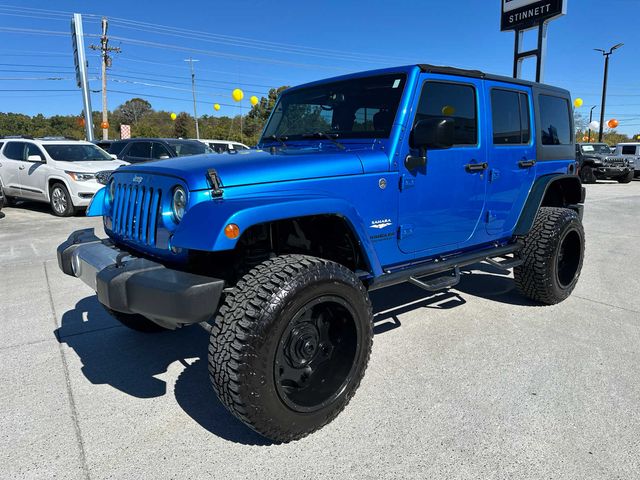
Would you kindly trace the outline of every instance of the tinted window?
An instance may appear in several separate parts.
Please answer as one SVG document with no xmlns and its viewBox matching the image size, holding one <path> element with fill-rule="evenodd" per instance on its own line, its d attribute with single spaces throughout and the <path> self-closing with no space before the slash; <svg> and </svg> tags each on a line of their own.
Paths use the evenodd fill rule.
<svg viewBox="0 0 640 480">
<path fill-rule="evenodd" d="M 215 152 L 220 153 L 224 153 L 228 151 L 228 147 L 227 144 L 215 143 L 209 143 L 210 146 Z"/>
<path fill-rule="evenodd" d="M 539 100 L 541 123 L 540 127 L 542 140 L 542 145 L 567 145 L 571 144 L 571 127 L 569 103 L 567 99 L 548 95 L 540 95 Z"/>
<path fill-rule="evenodd" d="M 493 136 L 493 143 L 497 145 L 512 144 L 525 144 L 529 142 L 530 133 L 529 128 L 529 114 L 528 97 L 524 94 L 517 92 L 498 89 L 494 89 L 491 93 Z"/>
<path fill-rule="evenodd" d="M 211 149 L 206 145 L 199 141 L 181 141 L 169 141 L 167 142 L 176 153 L 177 156 L 186 156 L 202 154 L 207 153 L 212 153 Z"/>
<path fill-rule="evenodd" d="M 25 142 L 9 142 L 6 146 L 3 152 L 4 156 L 10 159 L 17 160 L 24 160 L 24 152 Z"/>
<path fill-rule="evenodd" d="M 434 82 L 427 82 L 423 87 L 416 115 L 415 122 L 425 119 L 446 117 L 454 120 L 454 145 L 477 145 L 477 119 L 475 93 L 475 88 L 469 85 Z"/>
<path fill-rule="evenodd" d="M 171 153 L 169 151 L 164 145 L 160 143 L 154 142 L 153 145 L 153 159 L 169 158 L 171 157 Z"/>
<path fill-rule="evenodd" d="M 113 142 L 109 147 L 107 151 L 111 154 L 119 155 L 120 153 L 124 148 L 127 144 L 127 142 Z"/>
<path fill-rule="evenodd" d="M 636 153 L 636 146 L 622 146 L 622 152 L 620 152 L 624 155 L 635 155 Z"/>
<path fill-rule="evenodd" d="M 151 142 L 134 142 L 131 146 L 127 153 L 127 156 L 145 158 L 151 158 Z"/>
<path fill-rule="evenodd" d="M 233 148 L 236 150 L 243 150 L 248 149 L 248 148 L 240 144 L 233 144 Z"/>
<path fill-rule="evenodd" d="M 34 144 L 27 143 L 27 153 L 25 158 L 29 158 L 27 157 L 31 155 L 36 155 L 40 157 L 40 158 L 44 160 L 44 156 L 42 151 L 41 151 L 39 147 Z"/>
</svg>

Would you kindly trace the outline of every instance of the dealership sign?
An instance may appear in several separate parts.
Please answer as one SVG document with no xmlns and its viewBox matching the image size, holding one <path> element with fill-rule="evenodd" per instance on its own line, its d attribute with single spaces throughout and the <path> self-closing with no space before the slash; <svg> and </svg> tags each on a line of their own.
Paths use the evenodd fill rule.
<svg viewBox="0 0 640 480">
<path fill-rule="evenodd" d="M 502 0 L 501 31 L 518 30 L 524 30 L 536 27 L 548 21 L 566 14 L 566 0 Z"/>
</svg>

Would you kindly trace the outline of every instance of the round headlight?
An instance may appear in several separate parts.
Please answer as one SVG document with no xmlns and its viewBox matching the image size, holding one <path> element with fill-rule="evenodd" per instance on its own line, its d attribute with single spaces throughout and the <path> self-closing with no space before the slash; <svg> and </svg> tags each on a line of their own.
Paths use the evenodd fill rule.
<svg viewBox="0 0 640 480">
<path fill-rule="evenodd" d="M 186 207 L 187 199 L 185 190 L 181 187 L 177 186 L 174 190 L 172 201 L 172 210 L 174 217 L 177 222 L 181 221 L 185 211 Z"/>
</svg>

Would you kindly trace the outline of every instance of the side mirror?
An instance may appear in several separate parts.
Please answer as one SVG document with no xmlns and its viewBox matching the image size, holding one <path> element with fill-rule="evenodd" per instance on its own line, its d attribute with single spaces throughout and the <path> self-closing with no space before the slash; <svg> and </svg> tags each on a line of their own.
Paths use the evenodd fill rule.
<svg viewBox="0 0 640 480">
<path fill-rule="evenodd" d="M 164 159 L 168 159 L 171 158 L 167 155 L 163 155 L 159 156 L 159 159 L 164 160 Z"/>
<path fill-rule="evenodd" d="M 110 154 L 110 157 L 115 160 L 117 160 L 118 159 L 117 155 L 113 154 Z"/>
<path fill-rule="evenodd" d="M 27 157 L 27 161 L 32 162 L 43 163 L 46 161 L 39 155 L 30 155 Z"/>
<path fill-rule="evenodd" d="M 420 149 L 422 153 L 428 149 L 445 149 L 454 146 L 454 130 L 455 122 L 452 118 L 440 117 L 435 117 L 418 121 L 413 128 L 410 137 L 410 147 Z"/>
</svg>

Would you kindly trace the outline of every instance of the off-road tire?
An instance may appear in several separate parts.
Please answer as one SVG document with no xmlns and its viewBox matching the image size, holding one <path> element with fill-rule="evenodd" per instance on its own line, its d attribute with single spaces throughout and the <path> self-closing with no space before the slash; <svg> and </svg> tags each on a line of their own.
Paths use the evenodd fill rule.
<svg viewBox="0 0 640 480">
<path fill-rule="evenodd" d="M 75 211 L 69 191 L 63 183 L 54 183 L 50 188 L 50 203 L 52 212 L 55 216 L 62 217 L 68 217 L 74 215 Z"/>
<path fill-rule="evenodd" d="M 573 210 L 567 208 L 549 207 L 541 207 L 537 215 L 532 229 L 524 239 L 524 246 L 521 253 L 524 263 L 514 269 L 514 276 L 516 285 L 522 294 L 538 302 L 549 305 L 560 303 L 570 295 L 575 287 L 579 278 L 583 262 L 585 239 L 584 230 L 578 214 Z"/>
<path fill-rule="evenodd" d="M 625 176 L 621 177 L 618 178 L 617 181 L 622 184 L 626 184 L 631 182 L 633 180 L 634 176 L 634 171 L 629 171 Z"/>
<path fill-rule="evenodd" d="M 597 178 L 591 166 L 587 165 L 580 168 L 579 175 L 580 178 L 583 184 L 593 184 L 597 182 Z"/>
<path fill-rule="evenodd" d="M 314 257 L 299 255 L 283 255 L 266 261 L 255 267 L 244 276 L 226 297 L 213 325 L 209 349 L 209 366 L 210 378 L 217 396 L 230 412 L 258 433 L 276 442 L 286 442 L 299 439 L 319 429 L 333 420 L 345 407 L 359 386 L 369 360 L 372 343 L 372 308 L 366 289 L 354 273 L 342 265 Z M 281 393 L 281 383 L 276 379 L 277 355 L 285 341 L 286 334 L 294 325 L 298 314 L 314 302 L 320 302 L 329 296 L 343 299 L 354 314 L 351 318 L 359 331 L 349 372 L 329 403 L 311 412 L 302 412 L 290 407 Z"/>
<path fill-rule="evenodd" d="M 128 314 L 112 310 L 103 305 L 106 311 L 123 325 L 130 329 L 143 333 L 157 333 L 169 330 L 155 323 L 141 315 L 135 314 Z"/>
</svg>

